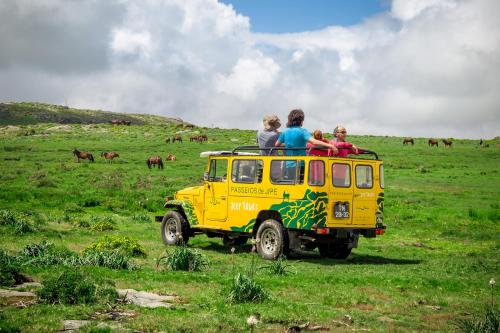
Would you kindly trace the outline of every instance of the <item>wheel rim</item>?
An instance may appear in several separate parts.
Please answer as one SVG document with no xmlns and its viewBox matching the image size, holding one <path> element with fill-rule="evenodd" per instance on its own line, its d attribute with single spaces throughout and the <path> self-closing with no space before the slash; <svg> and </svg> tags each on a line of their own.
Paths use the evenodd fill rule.
<svg viewBox="0 0 500 333">
<path fill-rule="evenodd" d="M 265 230 L 264 230 L 261 236 L 261 245 L 262 251 L 266 254 L 270 255 L 274 255 L 276 252 L 278 248 L 278 235 L 276 231 L 272 229 L 267 229 Z"/>
<path fill-rule="evenodd" d="M 177 222 L 174 218 L 170 218 L 166 221 L 165 228 L 165 234 L 166 238 L 170 241 L 175 241 L 177 237 L 176 235 L 177 233 Z"/>
</svg>

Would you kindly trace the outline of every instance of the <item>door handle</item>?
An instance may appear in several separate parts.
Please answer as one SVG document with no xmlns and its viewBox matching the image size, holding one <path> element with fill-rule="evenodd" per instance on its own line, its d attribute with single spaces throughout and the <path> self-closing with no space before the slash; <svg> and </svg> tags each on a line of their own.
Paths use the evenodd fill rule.
<svg viewBox="0 0 500 333">
<path fill-rule="evenodd" d="M 221 196 L 221 198 L 220 196 L 221 200 L 226 200 L 226 196 Z"/>
</svg>

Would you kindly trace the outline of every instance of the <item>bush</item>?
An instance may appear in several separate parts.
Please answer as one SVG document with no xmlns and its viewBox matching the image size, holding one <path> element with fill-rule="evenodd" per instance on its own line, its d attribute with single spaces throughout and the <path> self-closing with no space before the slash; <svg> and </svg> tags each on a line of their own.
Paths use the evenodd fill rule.
<svg viewBox="0 0 500 333">
<path fill-rule="evenodd" d="M 145 257 L 146 253 L 143 247 L 135 240 L 129 237 L 125 236 L 106 236 L 98 241 L 93 243 L 84 249 L 83 253 L 93 250 L 118 250 L 127 255 L 134 257 Z"/>
<path fill-rule="evenodd" d="M 91 221 L 90 230 L 95 231 L 106 231 L 117 230 L 116 224 L 113 219 L 109 216 L 103 216 L 105 217 L 97 216 L 93 216 L 92 218 L 91 216 Z"/>
<path fill-rule="evenodd" d="M 15 234 L 19 235 L 30 232 L 34 231 L 35 229 L 33 226 L 32 222 L 27 214 L 23 213 L 15 214 L 7 210 L 0 210 L 0 225 L 4 225 L 13 228 Z"/>
<path fill-rule="evenodd" d="M 455 326 L 461 331 L 465 333 L 498 333 L 500 328 L 500 311 L 492 307 L 488 307 L 482 316 L 475 316 L 470 319 L 459 319 L 454 322 Z"/>
<path fill-rule="evenodd" d="M 131 219 L 133 222 L 146 223 L 151 223 L 152 221 L 151 217 L 148 215 L 144 213 L 137 213 L 133 215 L 132 215 Z"/>
<path fill-rule="evenodd" d="M 228 299 L 230 303 L 260 302 L 265 300 L 269 297 L 268 293 L 264 290 L 262 286 L 256 282 L 255 282 L 253 278 L 242 273 L 238 273 L 234 279 L 229 291 Z"/>
<path fill-rule="evenodd" d="M 178 270 L 187 271 L 201 271 L 209 268 L 210 264 L 208 258 L 202 254 L 195 250 L 190 249 L 184 245 L 184 246 L 176 246 L 171 254 L 167 250 L 164 255 L 157 260 L 157 265 L 164 264 L 168 269 L 176 271 Z"/>
<path fill-rule="evenodd" d="M 116 291 L 112 282 L 91 277 L 78 270 L 72 269 L 70 270 L 66 269 L 56 277 L 50 278 L 42 283 L 43 287 L 38 292 L 38 296 L 43 302 L 53 304 L 90 304 L 98 301 L 113 302 L 118 296 Z"/>
<path fill-rule="evenodd" d="M 10 256 L 4 249 L 0 249 L 0 286 L 12 286 L 16 284 L 24 282 L 24 276 L 20 273 L 20 269 L 19 265 L 14 257 Z"/>
</svg>

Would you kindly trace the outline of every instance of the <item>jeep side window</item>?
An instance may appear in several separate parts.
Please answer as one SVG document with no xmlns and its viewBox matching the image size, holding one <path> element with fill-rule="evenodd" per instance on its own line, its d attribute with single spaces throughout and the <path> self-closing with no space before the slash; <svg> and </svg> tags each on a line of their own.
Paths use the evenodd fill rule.
<svg viewBox="0 0 500 333">
<path fill-rule="evenodd" d="M 373 186 L 373 174 L 372 167 L 369 165 L 356 165 L 355 171 L 356 173 L 356 186 L 359 188 L 372 188 Z"/>
<path fill-rule="evenodd" d="M 227 173 L 227 164 L 228 164 L 226 159 L 212 159 L 210 165 L 209 176 L 208 181 L 215 182 L 222 182 L 226 181 Z"/>
<path fill-rule="evenodd" d="M 309 167 L 308 184 L 314 186 L 323 186 L 325 183 L 325 165 L 323 161 L 319 160 L 313 160 L 309 162 Z"/>
<path fill-rule="evenodd" d="M 232 166 L 232 173 L 231 177 L 233 182 L 246 183 L 262 183 L 262 174 L 263 164 L 262 160 L 234 160 Z"/>
<path fill-rule="evenodd" d="M 304 178 L 305 162 L 302 160 L 273 160 L 271 162 L 270 179 L 273 184 L 303 184 Z"/>
<path fill-rule="evenodd" d="M 351 185 L 350 165 L 346 164 L 334 163 L 332 166 L 332 184 L 336 187 L 350 187 Z"/>
</svg>

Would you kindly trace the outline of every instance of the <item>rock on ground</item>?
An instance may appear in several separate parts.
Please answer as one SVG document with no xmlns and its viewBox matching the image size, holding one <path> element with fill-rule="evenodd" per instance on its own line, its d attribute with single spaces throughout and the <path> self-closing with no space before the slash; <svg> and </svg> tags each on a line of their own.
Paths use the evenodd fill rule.
<svg viewBox="0 0 500 333">
<path fill-rule="evenodd" d="M 174 295 L 160 295 L 152 293 L 141 291 L 137 291 L 133 289 L 116 289 L 120 297 L 124 297 L 127 302 L 138 305 L 144 307 L 154 308 L 159 307 L 164 307 L 169 308 L 173 306 L 173 304 L 165 302 L 172 302 L 178 299 L 178 297 Z"/>
</svg>

